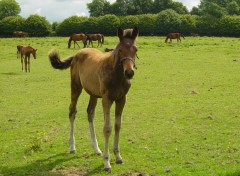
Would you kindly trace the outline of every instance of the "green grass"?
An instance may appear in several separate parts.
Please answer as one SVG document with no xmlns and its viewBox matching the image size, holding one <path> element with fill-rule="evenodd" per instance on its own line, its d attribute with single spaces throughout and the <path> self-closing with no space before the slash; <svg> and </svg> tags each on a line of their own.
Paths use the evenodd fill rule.
<svg viewBox="0 0 240 176">
<path fill-rule="evenodd" d="M 141 173 L 148 175 L 226 175 L 231 176 L 240 175 L 240 135 L 239 131 L 240 117 L 240 55 L 239 50 L 240 38 L 198 37 L 194 38 L 188 37 L 179 44 L 174 39 L 172 44 L 164 44 L 164 37 L 138 37 L 137 42 L 139 50 L 138 55 L 140 59 L 136 61 L 137 67 L 124 111 L 120 142 L 121 153 L 125 163 L 117 166 L 114 162 L 114 156 L 111 151 L 112 165 L 112 173 L 107 175 L 115 175 Z M 79 99 L 75 133 L 77 153 L 76 155 L 69 154 L 69 146 L 68 142 L 69 134 L 68 108 L 70 101 L 70 81 L 69 70 L 61 71 L 51 68 L 48 58 L 48 52 L 54 48 L 58 49 L 62 58 L 75 54 L 78 49 L 67 49 L 68 38 L 53 37 L 47 38 L 0 39 L 0 117 L 1 121 L 0 130 L 0 175 L 65 175 L 73 173 L 91 175 L 104 175 L 102 157 L 96 156 L 91 146 L 86 111 L 88 100 L 88 96 L 84 91 Z M 22 72 L 20 60 L 16 58 L 16 48 L 17 44 L 29 44 L 38 49 L 36 61 L 31 56 L 31 73 Z M 104 144 L 102 129 L 103 125 L 103 116 L 101 104 L 99 99 L 95 120 L 98 139 L 101 150 Z M 103 51 L 105 47 L 113 48 L 118 40 L 116 37 L 105 37 L 105 46 L 99 49 Z M 112 120 L 114 112 L 112 107 Z"/>
</svg>

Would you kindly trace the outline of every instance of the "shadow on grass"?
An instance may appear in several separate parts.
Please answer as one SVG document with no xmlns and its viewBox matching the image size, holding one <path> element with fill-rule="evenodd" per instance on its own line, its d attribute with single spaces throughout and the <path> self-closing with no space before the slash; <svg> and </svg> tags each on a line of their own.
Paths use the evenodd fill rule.
<svg viewBox="0 0 240 176">
<path fill-rule="evenodd" d="M 66 173 L 62 172 L 52 172 L 54 169 L 60 167 L 61 171 L 61 167 L 68 172 L 68 168 L 70 171 L 71 169 L 67 167 L 65 168 L 63 163 L 68 161 L 71 160 L 75 160 L 79 159 L 79 156 L 70 154 L 62 153 L 56 155 L 49 157 L 45 159 L 40 159 L 20 167 L 14 167 L 10 168 L 6 167 L 2 167 L 0 170 L 0 175 L 7 176 L 26 176 L 30 175 L 39 176 L 47 176 L 66 175 Z M 103 165 L 102 165 L 90 171 L 87 172 L 89 173 L 83 172 L 78 171 L 83 174 L 80 175 L 88 176 L 93 175 L 97 173 L 100 173 L 103 169 Z M 81 168 L 77 169 L 81 171 Z"/>
<path fill-rule="evenodd" d="M 0 73 L 3 75 L 10 75 L 8 76 L 15 75 L 20 75 L 20 73 L 16 72 L 18 73 L 14 72 L 9 72 L 7 73 Z"/>
</svg>

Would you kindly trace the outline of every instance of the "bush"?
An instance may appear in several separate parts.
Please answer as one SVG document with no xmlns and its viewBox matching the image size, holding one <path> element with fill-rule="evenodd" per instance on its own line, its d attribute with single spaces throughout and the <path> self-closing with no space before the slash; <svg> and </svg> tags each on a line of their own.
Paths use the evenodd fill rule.
<svg viewBox="0 0 240 176">
<path fill-rule="evenodd" d="M 197 33 L 196 26 L 196 21 L 198 16 L 194 15 L 190 15 L 189 14 L 185 15 L 181 15 L 181 17 L 180 15 L 181 19 L 180 32 L 186 35 L 190 35 L 192 33 Z"/>
<path fill-rule="evenodd" d="M 139 21 L 138 17 L 130 15 L 131 16 L 128 16 L 122 17 L 120 21 L 121 21 L 120 24 L 121 22 L 120 26 L 125 29 L 136 27 L 138 27 L 139 23 Z"/>
<path fill-rule="evenodd" d="M 87 34 L 94 33 L 99 33 L 100 29 L 99 28 L 98 22 L 99 24 L 99 18 L 93 17 L 91 17 L 82 22 L 82 25 L 83 33 L 89 33 Z"/>
<path fill-rule="evenodd" d="M 222 17 L 219 21 L 218 27 L 219 31 L 220 34 L 224 36 L 229 36 L 238 37 L 240 34 L 240 17 L 238 16 L 226 16 Z"/>
<path fill-rule="evenodd" d="M 3 36 L 13 36 L 13 33 L 14 31 L 18 31 L 23 30 L 24 32 L 24 25 L 25 19 L 19 16 L 10 16 L 5 18 L 0 21 L 0 34 Z"/>
<path fill-rule="evenodd" d="M 170 32 L 178 32 L 180 29 L 181 22 L 180 15 L 175 12 L 175 11 L 171 9 L 167 9 L 160 12 L 157 16 L 156 21 L 156 25 L 155 32 L 156 34 L 165 35 Z"/>
<path fill-rule="evenodd" d="M 51 33 L 51 26 L 49 22 L 44 17 L 37 15 L 30 15 L 26 20 L 24 23 L 24 27 L 26 32 L 28 32 L 29 36 L 34 36 L 38 37 L 47 36 Z"/>
<path fill-rule="evenodd" d="M 218 22 L 218 18 L 215 17 L 210 15 L 205 15 L 207 16 L 202 16 L 197 19 L 196 24 L 196 28 L 198 29 L 198 33 L 200 33 L 200 35 L 205 35 L 209 36 L 218 35 L 216 36 L 220 35 L 220 34 L 217 28 Z"/>
<path fill-rule="evenodd" d="M 57 35 L 64 36 L 69 36 L 73 34 L 74 33 L 82 33 L 84 28 L 82 24 L 83 22 L 87 20 L 87 17 L 72 16 L 66 19 L 57 26 L 56 31 Z"/>
<path fill-rule="evenodd" d="M 145 14 L 143 15 L 139 15 L 138 17 L 139 21 L 138 28 L 139 26 L 140 35 L 144 35 L 148 36 L 150 35 L 154 35 L 154 30 L 156 22 L 157 15 L 151 14 Z"/>
<path fill-rule="evenodd" d="M 105 35 L 116 35 L 117 31 L 117 29 L 120 25 L 120 20 L 117 16 L 113 15 L 107 15 L 100 17 L 99 22 L 99 32 Z"/>
</svg>

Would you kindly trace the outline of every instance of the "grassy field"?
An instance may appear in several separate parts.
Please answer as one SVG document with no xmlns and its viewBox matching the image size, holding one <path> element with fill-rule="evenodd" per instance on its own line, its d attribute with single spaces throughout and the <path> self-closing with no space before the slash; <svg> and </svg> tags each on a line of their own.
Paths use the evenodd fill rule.
<svg viewBox="0 0 240 176">
<path fill-rule="evenodd" d="M 112 165 L 112 173 L 107 175 L 136 175 L 140 173 L 148 175 L 174 175 L 205 176 L 226 175 L 231 176 L 240 175 L 240 92 L 240 38 L 188 37 L 180 43 L 173 40 L 173 44 L 164 44 L 164 37 L 138 37 L 137 42 L 139 50 L 138 55 L 140 59 L 136 61 L 137 67 L 123 115 L 123 122 L 120 140 L 121 153 L 125 163 L 121 165 L 114 164 L 114 156 L 111 151 Z M 48 58 L 48 52 L 54 48 L 58 49 L 62 58 L 75 54 L 77 49 L 67 49 L 68 38 L 53 37 L 47 38 L 0 39 L 0 117 L 1 121 L 0 130 L 0 174 L 5 176 L 12 175 L 16 176 L 29 175 L 39 176 L 52 175 L 67 175 L 71 174 L 84 175 L 104 175 L 102 157 L 96 156 L 91 146 L 86 111 L 88 100 L 88 96 L 84 91 L 79 100 L 75 134 L 77 151 L 77 155 L 69 154 L 69 146 L 68 142 L 69 134 L 68 107 L 70 102 L 70 83 L 69 70 L 61 71 L 51 68 Z M 16 48 L 17 44 L 29 44 L 38 49 L 36 61 L 31 56 L 31 73 L 22 72 L 20 60 L 16 58 Z M 99 100 L 96 112 L 96 130 L 101 150 L 104 144 L 102 129 L 103 125 L 103 116 L 101 102 Z M 113 48 L 118 41 L 117 37 L 106 37 L 104 47 L 98 49 L 103 51 L 105 47 Z"/>
</svg>

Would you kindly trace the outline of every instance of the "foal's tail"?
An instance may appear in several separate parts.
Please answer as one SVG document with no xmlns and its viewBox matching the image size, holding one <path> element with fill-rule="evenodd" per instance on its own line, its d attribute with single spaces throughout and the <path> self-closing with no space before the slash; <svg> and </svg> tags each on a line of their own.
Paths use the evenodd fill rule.
<svg viewBox="0 0 240 176">
<path fill-rule="evenodd" d="M 60 57 L 58 51 L 54 50 L 50 51 L 49 55 L 49 59 L 51 64 L 53 68 L 57 69 L 61 69 L 61 70 L 69 68 L 74 57 L 73 56 L 66 59 L 62 61 L 61 62 Z"/>
</svg>

